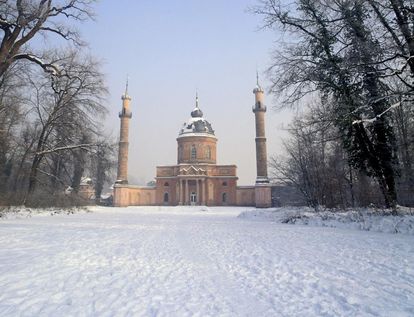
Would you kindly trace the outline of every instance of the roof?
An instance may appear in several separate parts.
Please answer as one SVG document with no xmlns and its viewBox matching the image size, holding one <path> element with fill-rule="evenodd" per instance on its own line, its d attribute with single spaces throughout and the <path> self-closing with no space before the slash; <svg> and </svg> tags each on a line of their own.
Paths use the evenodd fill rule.
<svg viewBox="0 0 414 317">
<path fill-rule="evenodd" d="M 179 137 L 186 136 L 214 136 L 214 131 L 210 123 L 203 117 L 203 113 L 200 109 L 198 105 L 198 97 L 196 97 L 196 105 L 195 109 L 191 113 L 191 118 L 185 123 L 183 125 L 179 132 Z"/>
</svg>

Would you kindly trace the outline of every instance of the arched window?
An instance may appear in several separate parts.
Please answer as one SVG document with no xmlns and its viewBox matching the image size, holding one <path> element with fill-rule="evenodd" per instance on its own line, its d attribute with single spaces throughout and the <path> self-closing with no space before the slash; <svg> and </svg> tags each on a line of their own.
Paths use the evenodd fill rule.
<svg viewBox="0 0 414 317">
<path fill-rule="evenodd" d="M 209 146 L 207 146 L 206 151 L 206 158 L 210 160 L 211 158 L 211 147 Z"/>
<path fill-rule="evenodd" d="M 227 182 L 223 182 L 222 185 L 223 186 L 227 186 L 228 185 Z"/>
<path fill-rule="evenodd" d="M 178 151 L 178 159 L 179 161 L 182 160 L 182 154 L 183 150 L 182 152 L 182 146 L 179 146 Z"/>
<path fill-rule="evenodd" d="M 191 159 L 196 159 L 197 155 L 196 147 L 197 146 L 193 145 L 191 147 Z"/>
<path fill-rule="evenodd" d="M 169 199 L 169 195 L 167 191 L 165 194 L 164 192 L 164 200 L 163 198 L 164 203 L 168 203 Z"/>
<path fill-rule="evenodd" d="M 227 193 L 222 193 L 222 202 L 225 203 L 227 202 Z"/>
<path fill-rule="evenodd" d="M 168 187 L 169 185 L 168 181 L 167 183 L 166 181 L 164 184 L 165 187 Z"/>
</svg>

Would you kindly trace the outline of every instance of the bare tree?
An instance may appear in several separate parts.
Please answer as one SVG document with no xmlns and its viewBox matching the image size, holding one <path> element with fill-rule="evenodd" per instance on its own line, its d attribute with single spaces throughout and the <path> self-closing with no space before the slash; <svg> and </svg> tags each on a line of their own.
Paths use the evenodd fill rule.
<svg viewBox="0 0 414 317">
<path fill-rule="evenodd" d="M 77 45 L 82 44 L 78 31 L 63 21 L 81 21 L 93 18 L 91 7 L 95 0 L 66 0 L 62 1 L 52 0 L 6 0 L 0 2 L 0 28 L 3 33 L 0 46 L 0 78 L 4 74 L 7 69 L 14 63 L 19 60 L 24 60 L 29 61 L 38 65 L 46 72 L 54 74 L 59 74 L 61 69 L 55 60 L 48 58 L 41 53 L 37 54 L 29 45 L 37 36 L 55 35 L 65 40 L 71 41 Z"/>
<path fill-rule="evenodd" d="M 371 203 L 382 204 L 381 195 L 375 195 L 375 190 L 378 191 L 378 186 L 368 178 L 366 174 L 356 171 L 348 162 L 348 158 L 343 146 L 338 129 L 334 124 L 332 118 L 332 106 L 327 99 L 315 100 L 303 112 L 297 115 L 288 129 L 289 135 L 288 139 L 284 141 L 285 156 L 273 157 L 269 162 L 274 179 L 287 185 L 296 187 L 302 194 L 307 204 L 317 210 L 322 206 L 332 208 L 344 208 L 350 206 L 365 206 Z"/>
<path fill-rule="evenodd" d="M 91 57 L 80 53 L 84 44 L 76 28 L 76 23 L 93 18 L 93 5 L 96 0 L 0 0 L 0 122 L 2 126 L 0 133 L 0 194 L 24 192 L 24 201 L 29 203 L 39 185 L 50 193 L 63 193 L 63 189 L 70 185 L 78 188 L 84 170 L 89 163 L 91 152 L 87 152 L 95 146 L 100 136 L 99 122 L 105 111 L 103 104 L 106 91 L 98 63 Z M 66 52 L 45 48 L 36 48 L 38 41 L 41 37 L 46 40 L 53 37 L 67 43 Z"/>
<path fill-rule="evenodd" d="M 90 143 L 82 143 L 82 139 L 77 137 L 83 133 L 96 133 L 98 129 L 97 120 L 106 112 L 102 102 L 106 92 L 102 75 L 99 70 L 99 64 L 90 57 L 79 56 L 79 53 L 74 51 L 64 58 L 59 58 L 66 64 L 65 68 L 69 76 L 64 76 L 52 81 L 46 76 L 42 76 L 33 83 L 36 93 L 32 98 L 33 112 L 36 116 L 35 122 L 38 127 L 38 134 L 28 181 L 28 195 L 33 194 L 36 188 L 39 173 L 49 175 L 47 171 L 41 169 L 41 163 L 49 156 L 53 154 L 80 149 L 86 149 L 95 145 Z M 55 90 L 49 90 L 52 82 Z M 48 176 L 55 177 L 53 174 Z"/>
<path fill-rule="evenodd" d="M 336 200 L 336 194 L 341 192 L 341 188 L 335 185 L 342 180 L 336 173 L 333 157 L 337 152 L 335 146 L 338 140 L 338 135 L 333 135 L 336 130 L 328 119 L 327 105 L 318 104 L 315 99 L 314 102 L 308 106 L 308 111 L 305 113 L 298 114 L 289 126 L 288 130 L 290 137 L 284 143 L 284 148 L 287 156 L 285 158 L 279 157 L 280 158 L 273 157 L 270 164 L 274 177 L 288 184 L 292 184 L 303 194 L 308 205 L 316 209 L 322 206 L 335 207 L 343 202 Z M 334 188 L 339 191 L 335 192 Z"/>
<path fill-rule="evenodd" d="M 384 1 L 372 0 L 366 0 L 374 12 L 376 19 L 380 22 L 376 25 L 377 29 L 377 33 L 381 35 L 385 50 L 384 58 L 381 62 L 383 69 L 384 75 L 389 76 L 396 77 L 408 88 L 403 92 L 412 95 L 414 86 L 413 84 L 414 68 L 414 26 L 412 22 L 414 18 L 414 3 L 410 0 L 388 0 Z"/>
<path fill-rule="evenodd" d="M 18 154 L 18 148 L 16 145 L 16 140 L 15 135 L 20 126 L 19 123 L 24 117 L 24 100 L 23 93 L 25 84 L 18 75 L 26 71 L 21 65 L 15 65 L 1 78 L 0 89 L 0 192 L 4 192 L 8 184 L 10 176 Z"/>
<path fill-rule="evenodd" d="M 347 0 L 341 1 L 315 0 L 298 0 L 290 4 L 276 0 L 264 0 L 255 12 L 264 16 L 265 25 L 282 29 L 295 37 L 295 41 L 286 44 L 275 60 L 276 62 L 269 70 L 274 83 L 272 91 L 277 94 L 284 93 L 286 97 L 284 103 L 296 103 L 312 91 L 319 91 L 335 100 L 333 111 L 335 124 L 339 131 L 351 165 L 367 172 L 378 181 L 387 206 L 395 208 L 397 199 L 395 183 L 394 156 L 393 152 L 395 136 L 390 120 L 391 113 L 388 109 L 393 109 L 393 100 L 384 77 L 383 69 L 385 57 L 381 39 L 375 37 L 375 27 L 380 23 L 373 18 L 373 12 L 368 10 L 368 3 L 364 1 Z"/>
<path fill-rule="evenodd" d="M 99 202 L 105 183 L 113 180 L 114 175 L 112 175 L 115 169 L 116 163 L 116 147 L 112 141 L 112 143 L 105 139 L 102 139 L 98 144 L 94 153 L 91 157 L 91 174 L 95 188 L 95 196 L 97 201 Z"/>
</svg>

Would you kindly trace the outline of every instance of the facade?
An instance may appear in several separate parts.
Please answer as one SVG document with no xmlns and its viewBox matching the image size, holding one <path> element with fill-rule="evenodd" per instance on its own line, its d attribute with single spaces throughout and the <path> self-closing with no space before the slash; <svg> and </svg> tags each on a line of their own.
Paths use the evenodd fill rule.
<svg viewBox="0 0 414 317">
<path fill-rule="evenodd" d="M 205 119 L 199 105 L 198 96 L 196 96 L 196 104 L 189 120 L 180 129 L 177 139 L 177 165 L 161 166 L 156 167 L 155 187 L 144 187 L 129 185 L 127 178 L 128 146 L 128 133 L 129 121 L 132 116 L 129 107 L 130 97 L 125 93 L 122 97 L 123 103 L 122 110 L 119 115 L 121 120 L 121 129 L 119 146 L 118 173 L 117 180 L 114 186 L 114 206 L 144 205 L 166 205 L 171 206 L 188 205 L 224 206 L 229 205 L 267 207 L 271 207 L 271 190 L 267 176 L 267 161 L 264 115 L 266 108 L 263 103 L 263 91 L 258 84 L 254 91 L 256 102 L 253 110 L 256 120 L 256 141 L 257 177 L 255 186 L 237 186 L 237 165 L 217 165 L 217 139 L 211 124 Z"/>
</svg>

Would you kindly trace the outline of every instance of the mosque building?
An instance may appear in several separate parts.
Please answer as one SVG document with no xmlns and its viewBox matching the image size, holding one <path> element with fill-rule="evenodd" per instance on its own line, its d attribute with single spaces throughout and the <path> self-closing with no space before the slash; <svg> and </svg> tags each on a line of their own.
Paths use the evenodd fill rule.
<svg viewBox="0 0 414 317">
<path fill-rule="evenodd" d="M 131 98 L 126 91 L 122 98 L 122 109 L 119 115 L 121 121 L 118 160 L 118 168 L 117 179 L 114 186 L 114 193 L 113 202 L 114 206 L 157 205 L 175 206 L 180 205 L 233 206 L 255 206 L 261 208 L 271 207 L 271 189 L 267 173 L 267 158 L 264 115 L 266 111 L 264 103 L 264 92 L 257 81 L 257 85 L 253 92 L 255 96 L 255 104 L 253 108 L 256 126 L 256 163 L 257 173 L 256 184 L 251 186 L 237 186 L 237 165 L 217 165 L 216 152 L 217 138 L 211 124 L 204 117 L 199 105 L 198 95 L 196 98 L 195 107 L 191 114 L 191 118 L 180 128 L 177 139 L 177 165 L 161 166 L 156 167 L 155 187 L 128 185 L 127 175 L 128 165 L 128 144 L 129 121 L 132 116 L 130 109 Z"/>
</svg>

